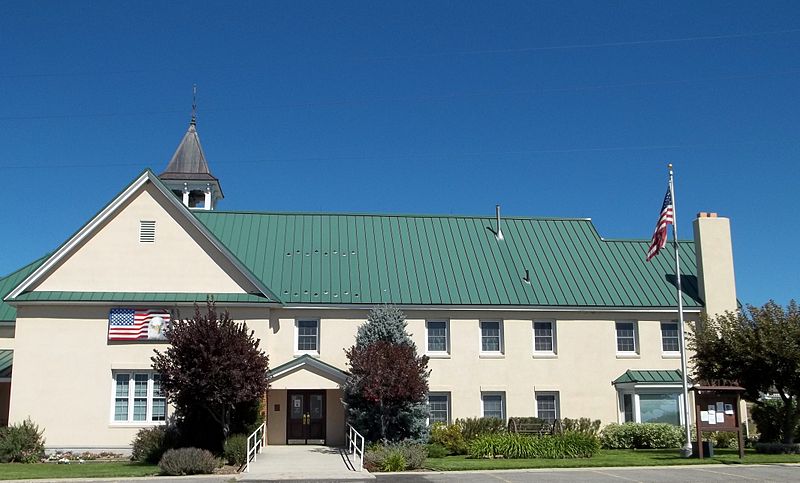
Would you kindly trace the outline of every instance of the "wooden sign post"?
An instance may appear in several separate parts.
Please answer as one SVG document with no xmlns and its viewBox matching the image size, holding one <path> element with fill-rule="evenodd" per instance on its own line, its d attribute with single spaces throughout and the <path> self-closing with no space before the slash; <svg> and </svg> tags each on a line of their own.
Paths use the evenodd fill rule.
<svg viewBox="0 0 800 483">
<path fill-rule="evenodd" d="M 741 395 L 745 390 L 741 387 L 734 385 L 697 385 L 692 388 L 694 392 L 696 431 L 697 435 L 698 455 L 700 459 L 704 458 L 702 439 L 702 433 L 717 431 L 736 432 L 738 437 L 739 455 L 740 459 L 744 457 L 744 437 L 739 410 Z"/>
</svg>

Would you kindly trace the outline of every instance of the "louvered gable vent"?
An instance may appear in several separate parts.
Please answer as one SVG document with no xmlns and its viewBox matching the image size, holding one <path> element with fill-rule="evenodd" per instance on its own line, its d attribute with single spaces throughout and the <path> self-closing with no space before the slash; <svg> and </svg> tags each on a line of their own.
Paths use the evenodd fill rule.
<svg viewBox="0 0 800 483">
<path fill-rule="evenodd" d="M 155 243 L 155 221 L 151 221 L 141 220 L 139 230 L 139 243 Z"/>
</svg>

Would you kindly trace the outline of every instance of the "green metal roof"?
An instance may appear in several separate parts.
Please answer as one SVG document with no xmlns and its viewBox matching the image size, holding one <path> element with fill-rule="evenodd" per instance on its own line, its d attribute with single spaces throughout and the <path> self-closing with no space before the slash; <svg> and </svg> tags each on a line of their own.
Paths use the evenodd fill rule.
<svg viewBox="0 0 800 483">
<path fill-rule="evenodd" d="M 0 378 L 11 377 L 12 373 L 13 363 L 13 350 L 0 350 Z"/>
<path fill-rule="evenodd" d="M 138 303 L 204 303 L 210 295 L 216 302 L 235 303 L 259 303 L 270 302 L 267 298 L 260 295 L 232 293 L 188 293 L 166 292 L 71 292 L 49 291 L 35 291 L 21 294 L 13 300 L 18 301 L 78 302 L 103 302 Z"/>
<path fill-rule="evenodd" d="M 49 256 L 45 256 L 14 272 L 4 277 L 0 278 L 0 322 L 11 322 L 15 321 L 16 315 L 16 309 L 2 301 L 11 291 L 46 260 Z"/>
<path fill-rule="evenodd" d="M 629 370 L 612 382 L 614 385 L 626 383 L 645 384 L 682 384 L 682 374 L 680 370 Z"/>
<path fill-rule="evenodd" d="M 498 241 L 491 230 L 496 221 L 490 217 L 405 215 L 199 212 L 192 213 L 265 285 L 285 303 L 322 304 L 357 304 L 490 305 L 605 308 L 673 308 L 676 304 L 672 258 L 666 252 L 647 263 L 644 258 L 650 240 L 602 240 L 589 219 L 503 218 L 502 223 L 503 240 Z M 680 242 L 680 249 L 686 307 L 698 308 L 694 243 Z M 530 284 L 523 281 L 526 268 L 530 274 Z"/>
</svg>

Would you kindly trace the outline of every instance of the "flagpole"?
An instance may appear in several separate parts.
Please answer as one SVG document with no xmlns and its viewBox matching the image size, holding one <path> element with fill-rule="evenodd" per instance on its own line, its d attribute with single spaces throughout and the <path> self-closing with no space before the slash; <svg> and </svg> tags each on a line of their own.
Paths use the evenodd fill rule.
<svg viewBox="0 0 800 483">
<path fill-rule="evenodd" d="M 679 249 L 677 225 L 677 212 L 675 195 L 674 190 L 674 181 L 672 163 L 668 164 L 669 174 L 669 186 L 673 209 L 673 241 L 675 256 L 675 268 L 678 306 L 680 339 L 680 348 L 683 392 L 683 407 L 685 427 L 685 444 L 681 451 L 681 455 L 688 458 L 692 455 L 691 434 L 690 430 L 691 424 L 691 414 L 689 409 L 688 394 L 688 379 L 686 354 L 685 345 L 685 336 L 682 293 L 679 256 Z"/>
</svg>

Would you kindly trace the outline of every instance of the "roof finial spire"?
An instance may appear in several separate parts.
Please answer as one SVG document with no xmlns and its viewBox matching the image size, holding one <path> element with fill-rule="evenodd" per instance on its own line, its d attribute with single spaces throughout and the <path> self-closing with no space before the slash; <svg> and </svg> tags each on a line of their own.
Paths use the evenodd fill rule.
<svg viewBox="0 0 800 483">
<path fill-rule="evenodd" d="M 192 110 L 192 114 L 191 118 L 190 125 L 195 126 L 196 126 L 196 107 L 197 85 L 193 83 L 193 93 Z"/>
</svg>

